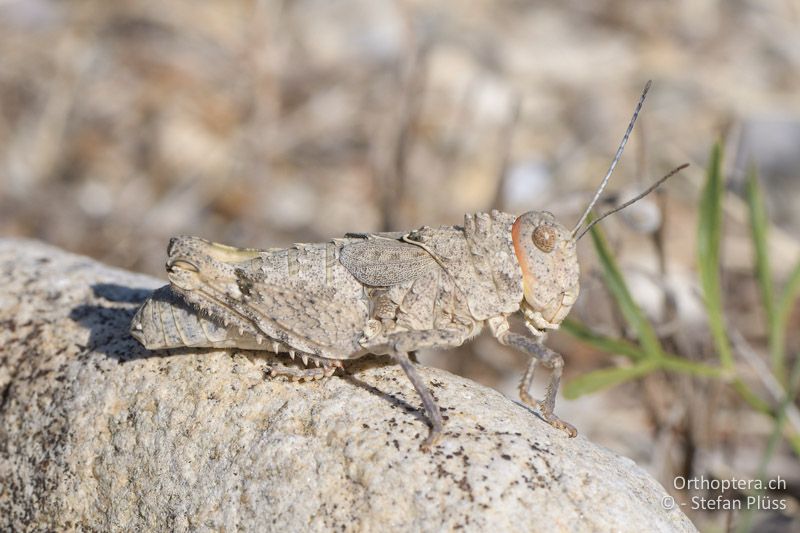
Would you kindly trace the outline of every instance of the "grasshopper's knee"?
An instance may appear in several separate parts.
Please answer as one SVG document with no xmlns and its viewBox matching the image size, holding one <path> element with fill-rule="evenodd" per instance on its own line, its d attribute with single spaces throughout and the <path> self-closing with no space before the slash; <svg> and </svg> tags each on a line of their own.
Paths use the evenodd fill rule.
<svg viewBox="0 0 800 533">
<path fill-rule="evenodd" d="M 564 361 L 563 356 L 556 352 L 550 351 L 550 357 L 545 361 L 549 369 L 555 370 L 559 370 L 563 369 L 564 365 Z"/>
<path fill-rule="evenodd" d="M 540 345 L 542 349 L 538 355 L 541 363 L 549 370 L 561 370 L 564 366 L 564 360 L 562 355 L 550 349 Z"/>
<path fill-rule="evenodd" d="M 388 346 L 390 351 L 394 353 L 407 353 L 412 352 L 419 348 L 427 340 L 426 335 L 427 332 L 423 331 L 424 332 L 405 332 L 396 334 L 389 337 Z"/>
<path fill-rule="evenodd" d="M 414 351 L 416 347 L 414 342 L 410 339 L 406 337 L 401 337 L 392 340 L 389 345 L 392 351 L 396 353 L 408 353 Z"/>
</svg>

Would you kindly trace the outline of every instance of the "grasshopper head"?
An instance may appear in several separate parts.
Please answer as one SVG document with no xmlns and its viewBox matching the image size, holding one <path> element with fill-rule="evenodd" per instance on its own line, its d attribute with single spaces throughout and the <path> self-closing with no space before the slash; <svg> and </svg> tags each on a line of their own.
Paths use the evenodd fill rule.
<svg viewBox="0 0 800 533">
<path fill-rule="evenodd" d="M 523 274 L 524 299 L 521 306 L 527 325 L 537 331 L 548 329 L 556 329 L 569 312 L 579 294 L 579 268 L 576 251 L 576 242 L 571 232 L 555 220 L 551 213 L 544 211 L 526 213 L 518 217 L 512 227 L 512 238 L 515 252 Z"/>
<path fill-rule="evenodd" d="M 609 169 L 575 227 L 571 232 L 556 221 L 550 212 L 528 212 L 517 218 L 512 228 L 512 236 L 515 252 L 523 273 L 524 298 L 521 307 L 530 330 L 535 333 L 541 333 L 545 329 L 556 329 L 569 312 L 579 294 L 579 268 L 576 251 L 577 241 L 588 228 L 576 236 L 605 188 L 628 140 L 651 84 L 648 80 L 646 85 Z M 654 187 L 683 167 L 679 167 L 653 186 Z M 589 225 L 595 224 L 614 210 L 600 217 Z M 650 192 L 651 188 L 633 201 Z M 624 204 L 619 209 L 630 204 Z"/>
<path fill-rule="evenodd" d="M 259 250 L 237 248 L 214 243 L 197 237 L 182 236 L 171 239 L 167 250 L 168 256 L 166 267 L 171 285 L 191 303 L 202 305 L 209 301 L 223 303 L 228 299 L 238 300 L 242 299 L 242 289 L 236 270 L 238 265 L 259 256 Z"/>
</svg>

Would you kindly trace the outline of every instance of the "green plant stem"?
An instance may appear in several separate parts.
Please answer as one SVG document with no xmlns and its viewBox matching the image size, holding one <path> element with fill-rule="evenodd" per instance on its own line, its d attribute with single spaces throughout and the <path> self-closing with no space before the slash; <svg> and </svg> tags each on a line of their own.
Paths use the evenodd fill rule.
<svg viewBox="0 0 800 533">
<path fill-rule="evenodd" d="M 585 325 L 579 322 L 570 319 L 566 319 L 561 323 L 561 328 L 588 345 L 605 352 L 623 355 L 634 361 L 642 360 L 645 356 L 642 349 L 634 343 L 621 339 L 615 339 L 595 332 Z"/>
<path fill-rule="evenodd" d="M 606 284 L 628 323 L 635 329 L 644 354 L 647 358 L 660 359 L 663 355 L 663 349 L 654 329 L 632 297 L 619 268 L 611 252 L 606 239 L 602 231 L 598 226 L 593 226 L 590 231 L 591 236 L 602 267 Z"/>
<path fill-rule="evenodd" d="M 707 365 L 706 364 L 690 361 L 680 357 L 672 355 L 665 355 L 660 361 L 660 365 L 663 369 L 699 376 L 720 378 L 725 376 L 725 370 L 719 367 Z"/>
<path fill-rule="evenodd" d="M 761 413 L 772 417 L 774 414 L 769 404 L 752 391 L 742 379 L 737 376 L 732 382 L 732 386 L 737 393 L 755 410 Z"/>
<path fill-rule="evenodd" d="M 595 371 L 589 372 L 567 382 L 562 392 L 566 398 L 571 399 L 606 388 L 620 384 L 633 379 L 641 377 L 661 367 L 657 361 L 652 359 L 644 359 L 631 366 L 603 368 Z"/>
</svg>

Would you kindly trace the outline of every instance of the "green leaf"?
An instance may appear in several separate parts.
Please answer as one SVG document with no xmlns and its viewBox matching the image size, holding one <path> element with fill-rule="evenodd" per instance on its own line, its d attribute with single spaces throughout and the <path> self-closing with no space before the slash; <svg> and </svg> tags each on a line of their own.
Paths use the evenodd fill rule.
<svg viewBox="0 0 800 533">
<path fill-rule="evenodd" d="M 564 396 L 569 399 L 574 399 L 580 396 L 587 394 L 637 378 L 647 374 L 659 368 L 659 364 L 656 360 L 647 359 L 641 361 L 634 366 L 606 368 L 587 373 L 567 382 L 563 390 Z"/>
<path fill-rule="evenodd" d="M 767 240 L 768 222 L 763 197 L 755 169 L 751 168 L 749 172 L 745 190 L 748 206 L 751 232 L 754 248 L 754 255 L 756 275 L 759 285 L 761 296 L 767 319 L 772 370 L 780 379 L 783 374 L 783 349 L 776 350 L 777 335 L 776 313 L 773 284 L 767 246 Z"/>
<path fill-rule="evenodd" d="M 641 348 L 634 344 L 625 340 L 612 338 L 596 333 L 582 323 L 569 319 L 565 319 L 561 324 L 561 328 L 569 333 L 581 341 L 601 351 L 623 355 L 633 360 L 639 360 L 645 357 L 645 355 Z"/>
<path fill-rule="evenodd" d="M 755 169 L 751 168 L 749 172 L 745 190 L 748 206 L 751 231 L 754 246 L 756 275 L 759 283 L 764 306 L 771 323 L 775 309 L 774 305 L 773 284 L 767 249 L 767 240 L 768 222 L 762 193 Z"/>
<path fill-rule="evenodd" d="M 729 369 L 733 367 L 733 357 L 724 322 L 719 271 L 720 265 L 719 255 L 722 223 L 722 198 L 724 191 L 721 169 L 722 149 L 718 142 L 712 149 L 705 185 L 701 196 L 698 235 L 698 257 L 701 283 L 710 329 L 723 367 Z"/>
<path fill-rule="evenodd" d="M 590 231 L 594 245 L 602 267 L 606 284 L 626 320 L 636 332 L 642 348 L 646 357 L 656 359 L 663 357 L 663 350 L 654 329 L 632 297 L 616 262 L 610 251 L 606 238 L 598 226 L 593 226 Z"/>
</svg>

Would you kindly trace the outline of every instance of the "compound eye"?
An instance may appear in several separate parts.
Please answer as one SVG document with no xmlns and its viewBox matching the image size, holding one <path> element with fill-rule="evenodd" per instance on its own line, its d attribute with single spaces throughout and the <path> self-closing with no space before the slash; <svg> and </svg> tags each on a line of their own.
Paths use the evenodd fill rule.
<svg viewBox="0 0 800 533">
<path fill-rule="evenodd" d="M 535 229 L 532 235 L 533 242 L 537 248 L 546 253 L 552 252 L 555 247 L 557 239 L 557 232 L 555 228 L 548 225 L 538 225 Z"/>
</svg>

